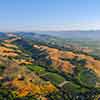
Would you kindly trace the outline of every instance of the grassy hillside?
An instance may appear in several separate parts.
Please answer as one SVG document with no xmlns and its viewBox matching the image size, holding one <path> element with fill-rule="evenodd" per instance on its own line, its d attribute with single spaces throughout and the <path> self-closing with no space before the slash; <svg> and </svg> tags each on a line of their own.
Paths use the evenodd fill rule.
<svg viewBox="0 0 100 100">
<path fill-rule="evenodd" d="M 93 57 L 95 56 L 90 55 L 91 49 L 89 48 L 82 48 L 76 45 L 70 44 L 66 42 L 66 43 L 61 39 L 56 37 L 52 37 L 47 35 L 40 35 L 33 33 L 31 33 L 27 34 L 22 32 L 20 33 L 6 33 L 6 38 L 2 40 L 1 39 L 0 46 L 0 100 L 97 100 L 100 96 L 100 61 L 97 56 Z"/>
</svg>

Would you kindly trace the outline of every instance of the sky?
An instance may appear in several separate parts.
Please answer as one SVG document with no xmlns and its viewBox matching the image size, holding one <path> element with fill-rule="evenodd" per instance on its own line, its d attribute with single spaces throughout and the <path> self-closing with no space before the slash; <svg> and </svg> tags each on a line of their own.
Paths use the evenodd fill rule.
<svg viewBox="0 0 100 100">
<path fill-rule="evenodd" d="M 100 0 L 0 0 L 0 31 L 31 31 L 50 30 L 57 30 L 55 31 L 64 30 L 93 30 L 100 29 Z"/>
</svg>

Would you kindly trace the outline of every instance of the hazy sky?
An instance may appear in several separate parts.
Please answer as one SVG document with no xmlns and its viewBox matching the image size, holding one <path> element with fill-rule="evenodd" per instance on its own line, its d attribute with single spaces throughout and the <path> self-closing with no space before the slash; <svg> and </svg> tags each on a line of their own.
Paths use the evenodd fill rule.
<svg viewBox="0 0 100 100">
<path fill-rule="evenodd" d="M 24 31 L 41 30 L 78 30 L 78 29 L 82 30 L 87 29 L 85 30 L 92 29 L 100 29 L 100 0 L 0 0 L 0 31 L 16 31 L 20 30 Z"/>
</svg>

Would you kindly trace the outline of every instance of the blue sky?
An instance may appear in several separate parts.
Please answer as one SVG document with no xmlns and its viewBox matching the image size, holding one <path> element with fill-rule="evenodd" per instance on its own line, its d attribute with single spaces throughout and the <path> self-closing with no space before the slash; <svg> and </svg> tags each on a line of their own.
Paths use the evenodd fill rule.
<svg viewBox="0 0 100 100">
<path fill-rule="evenodd" d="M 100 29 L 100 0 L 0 0 L 0 31 L 25 31 L 44 30 L 83 30 L 96 29 Z"/>
</svg>

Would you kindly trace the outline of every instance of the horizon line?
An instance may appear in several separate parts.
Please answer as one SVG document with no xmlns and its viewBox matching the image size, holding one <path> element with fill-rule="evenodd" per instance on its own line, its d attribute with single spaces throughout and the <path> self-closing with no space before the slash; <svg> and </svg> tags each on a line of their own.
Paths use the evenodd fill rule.
<svg viewBox="0 0 100 100">
<path fill-rule="evenodd" d="M 9 32 L 7 33 L 12 32 L 53 32 L 53 31 L 57 32 L 61 32 L 62 31 L 62 32 L 66 31 L 64 32 L 70 31 L 68 32 L 75 31 L 100 31 L 100 29 L 78 29 L 72 30 L 74 29 L 70 30 L 71 29 L 67 30 L 20 30 L 10 31 L 0 31 L 1 32 Z"/>
</svg>

